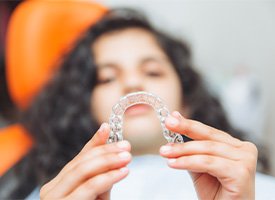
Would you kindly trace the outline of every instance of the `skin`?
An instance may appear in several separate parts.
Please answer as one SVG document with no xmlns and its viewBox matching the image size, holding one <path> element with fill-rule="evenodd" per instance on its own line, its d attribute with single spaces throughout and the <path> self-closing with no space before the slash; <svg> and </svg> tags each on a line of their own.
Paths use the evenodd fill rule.
<svg viewBox="0 0 275 200">
<path fill-rule="evenodd" d="M 127 165 L 131 160 L 132 155 L 151 153 L 159 154 L 167 159 L 167 164 L 172 168 L 189 171 L 194 183 L 199 199 L 254 199 L 255 189 L 255 176 L 257 157 L 257 150 L 254 144 L 238 140 L 226 133 L 193 120 L 186 119 L 180 113 L 186 116 L 185 110 L 182 109 L 183 102 L 179 80 L 171 64 L 160 48 L 152 35 L 144 30 L 131 28 L 101 36 L 92 47 L 99 70 L 98 74 L 99 82 L 92 93 L 91 100 L 92 111 L 98 123 L 103 123 L 98 131 L 77 156 L 65 166 L 57 176 L 42 187 L 40 194 L 42 199 L 109 199 L 112 185 L 125 178 L 129 172 Z M 113 144 L 105 144 L 111 128 L 103 121 L 108 121 L 111 108 L 122 95 L 139 90 L 145 90 L 159 95 L 167 105 L 170 110 L 178 110 L 170 115 L 165 122 L 167 129 L 187 136 L 195 140 L 190 142 L 181 144 L 165 144 L 158 121 L 153 110 L 148 110 L 135 114 L 126 115 L 123 135 L 127 140 Z"/>
<path fill-rule="evenodd" d="M 168 158 L 168 164 L 171 168 L 188 170 L 193 178 L 194 185 L 199 199 L 248 199 L 246 200 L 255 199 L 255 176 L 258 151 L 255 145 L 249 142 L 241 141 L 224 132 L 211 127 L 194 120 L 185 119 L 180 113 L 176 111 L 170 117 L 166 119 L 166 125 L 168 129 L 178 132 L 195 140 L 193 141 L 182 144 L 169 144 L 161 147 L 160 154 L 164 157 Z"/>
<path fill-rule="evenodd" d="M 112 106 L 116 104 L 120 97 L 132 92 L 141 91 L 147 91 L 157 95 L 165 102 L 169 110 L 180 110 L 183 106 L 182 94 L 179 77 L 165 54 L 160 48 L 153 35 L 143 29 L 131 28 L 122 31 L 109 33 L 100 37 L 94 44 L 93 49 L 96 63 L 98 67 L 98 75 L 99 83 L 95 88 L 91 97 L 92 103 L 92 111 L 99 124 L 108 121 L 112 108 Z M 139 114 L 130 115 L 126 112 L 124 120 L 123 134 L 126 140 L 130 142 L 132 146 L 132 153 L 135 155 L 148 153 L 157 154 L 161 145 L 167 142 L 162 136 L 162 131 L 159 120 L 154 110 L 149 107 L 150 111 Z M 108 93 L 108 98 L 105 97 Z"/>
</svg>

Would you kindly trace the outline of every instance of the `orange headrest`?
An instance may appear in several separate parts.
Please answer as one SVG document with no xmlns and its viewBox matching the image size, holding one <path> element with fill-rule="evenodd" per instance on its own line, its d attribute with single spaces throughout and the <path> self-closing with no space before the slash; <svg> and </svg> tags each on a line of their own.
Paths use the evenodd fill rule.
<svg viewBox="0 0 275 200">
<path fill-rule="evenodd" d="M 26 131 L 21 125 L 17 124 L 2 128 L 0 128 L 0 155 L 1 159 L 0 168 L 0 176 L 2 175 L 19 160 L 31 149 L 33 143 L 31 138 Z"/>
<path fill-rule="evenodd" d="M 24 109 L 30 104 L 32 99 L 39 90 L 50 77 L 53 71 L 58 64 L 59 57 L 64 54 L 83 31 L 89 26 L 96 22 L 107 10 L 106 8 L 101 5 L 88 1 L 71 0 L 53 1 L 41 1 L 29 0 L 22 3 L 17 7 L 12 16 L 8 27 L 6 48 L 7 76 L 8 87 L 12 98 L 19 108 Z"/>
</svg>

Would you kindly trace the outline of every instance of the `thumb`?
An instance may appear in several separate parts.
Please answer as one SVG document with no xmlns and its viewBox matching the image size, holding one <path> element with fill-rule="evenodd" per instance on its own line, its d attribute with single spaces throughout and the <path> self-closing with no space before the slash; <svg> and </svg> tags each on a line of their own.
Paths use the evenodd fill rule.
<svg viewBox="0 0 275 200">
<path fill-rule="evenodd" d="M 91 140 L 88 141 L 84 147 L 83 146 L 82 152 L 86 152 L 87 150 L 97 146 L 106 144 L 107 140 L 109 136 L 110 128 L 108 123 L 102 123 L 99 129 L 98 130 L 91 139 Z"/>
</svg>

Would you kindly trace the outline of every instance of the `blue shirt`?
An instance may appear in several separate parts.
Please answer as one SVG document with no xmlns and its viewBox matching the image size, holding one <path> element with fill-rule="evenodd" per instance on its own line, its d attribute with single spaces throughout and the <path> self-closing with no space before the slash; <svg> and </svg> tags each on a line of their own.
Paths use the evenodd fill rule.
<svg viewBox="0 0 275 200">
<path fill-rule="evenodd" d="M 130 170 L 129 175 L 124 179 L 113 186 L 111 193 L 111 199 L 114 200 L 152 200 L 187 199 L 189 200 L 198 199 L 193 184 L 192 180 L 188 172 L 184 170 L 178 170 L 170 168 L 166 163 L 166 159 L 156 155 L 146 155 L 144 156 L 136 156 L 128 166 Z M 256 173 L 256 178 L 255 182 L 256 186 L 256 199 L 275 199 L 275 177 L 269 176 L 260 173 Z M 27 200 L 34 200 L 39 199 L 39 187 L 28 196 Z"/>
</svg>

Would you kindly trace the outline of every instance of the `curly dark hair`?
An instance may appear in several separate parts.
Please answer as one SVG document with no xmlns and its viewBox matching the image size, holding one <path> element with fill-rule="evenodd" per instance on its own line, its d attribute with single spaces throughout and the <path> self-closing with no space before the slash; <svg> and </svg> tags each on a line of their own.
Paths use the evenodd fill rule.
<svg viewBox="0 0 275 200">
<path fill-rule="evenodd" d="M 95 121 L 90 110 L 90 97 L 97 82 L 96 68 L 91 47 L 97 38 L 107 33 L 135 27 L 148 31 L 154 35 L 159 45 L 167 55 L 177 72 L 180 79 L 184 98 L 184 103 L 188 108 L 190 114 L 189 117 L 227 132 L 238 138 L 243 139 L 243 136 L 239 132 L 235 131 L 229 123 L 219 101 L 208 91 L 200 75 L 193 69 L 190 49 L 187 44 L 160 31 L 155 29 L 147 20 L 142 13 L 134 10 L 124 9 L 113 9 L 106 13 L 104 17 L 96 24 L 89 28 L 83 35 L 69 54 L 65 56 L 61 66 L 53 78 L 41 92 L 33 102 L 31 106 L 27 111 L 23 113 L 22 122 L 34 139 L 34 147 L 20 167 L 20 182 L 19 186 L 21 195 L 29 193 L 32 188 L 26 186 L 27 180 L 33 180 L 33 187 L 43 184 L 48 181 L 58 173 L 66 163 L 70 161 L 81 149 L 84 145 L 95 133 L 99 126 Z"/>
</svg>

